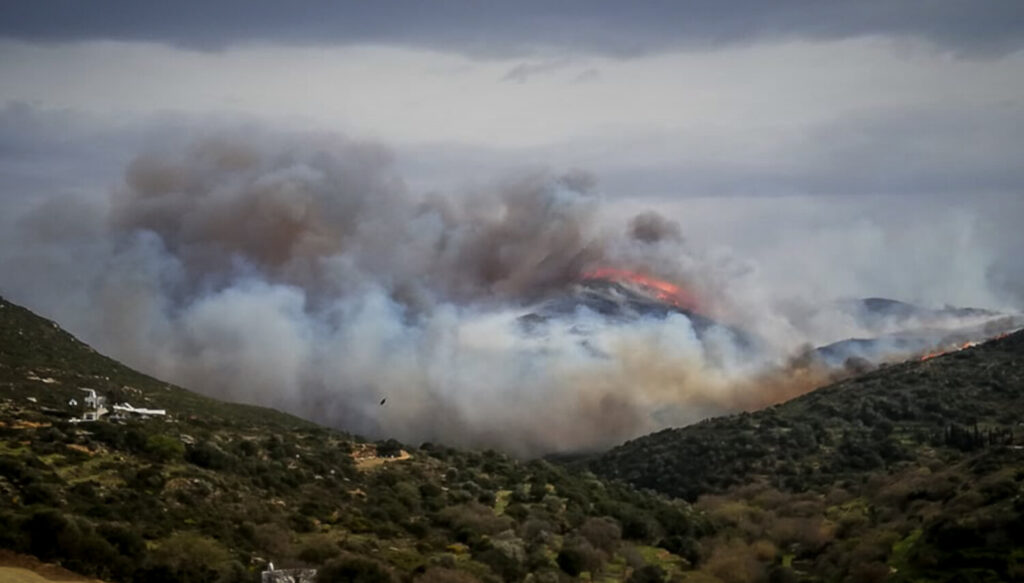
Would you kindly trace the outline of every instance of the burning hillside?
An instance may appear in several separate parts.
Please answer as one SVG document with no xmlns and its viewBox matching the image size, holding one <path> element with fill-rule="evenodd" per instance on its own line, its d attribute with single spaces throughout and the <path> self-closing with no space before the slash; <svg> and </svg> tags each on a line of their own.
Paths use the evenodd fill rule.
<svg viewBox="0 0 1024 583">
<path fill-rule="evenodd" d="M 979 334 L 1006 330 L 985 328 L 996 313 L 923 311 L 892 303 L 868 302 L 863 310 L 827 299 L 795 299 L 774 296 L 751 270 L 735 270 L 684 241 L 678 224 L 654 212 L 642 212 L 622 224 L 600 220 L 601 199 L 592 192 L 593 180 L 583 173 L 518 175 L 465 194 L 409 194 L 383 148 L 333 137 L 267 135 L 245 139 L 220 135 L 179 152 L 141 155 L 126 168 L 124 184 L 102 204 L 44 203 L 18 219 L 15 235 L 26 242 L 3 249 L 3 272 L 28 274 L 6 293 L 51 315 L 101 349 L 140 369 L 223 398 L 267 405 L 368 435 L 502 447 L 524 454 L 600 447 L 664 427 L 780 400 L 819 385 L 855 357 L 874 363 L 934 351 L 941 340 L 966 326 L 981 326 Z"/>
<path fill-rule="evenodd" d="M 582 277 L 582 281 L 601 281 L 612 282 L 632 288 L 643 294 L 649 295 L 652 299 L 687 312 L 699 312 L 699 305 L 696 299 L 685 287 L 644 274 L 629 270 L 603 267 L 585 272 Z"/>
<path fill-rule="evenodd" d="M 836 302 L 833 309 L 854 319 L 857 327 L 871 336 L 838 340 L 812 349 L 802 348 L 799 360 L 809 359 L 824 368 L 840 372 L 856 361 L 855 369 L 916 358 L 926 359 L 951 351 L 961 349 L 1024 327 L 1024 318 L 973 308 L 946 307 L 941 309 L 930 309 L 884 298 L 868 298 L 861 300 Z M 729 335 L 734 345 L 753 357 L 768 344 L 768 340 L 758 338 L 741 327 L 726 324 L 704 314 L 696 297 L 684 287 L 649 275 L 624 269 L 600 268 L 588 271 L 570 289 L 543 303 L 533 312 L 522 317 L 523 323 L 532 329 L 552 318 L 566 318 L 581 309 L 603 315 L 611 322 L 629 322 L 644 318 L 664 319 L 671 314 L 685 315 L 697 338 L 703 341 L 710 330 Z M 787 360 L 783 367 L 791 366 L 793 360 Z"/>
</svg>

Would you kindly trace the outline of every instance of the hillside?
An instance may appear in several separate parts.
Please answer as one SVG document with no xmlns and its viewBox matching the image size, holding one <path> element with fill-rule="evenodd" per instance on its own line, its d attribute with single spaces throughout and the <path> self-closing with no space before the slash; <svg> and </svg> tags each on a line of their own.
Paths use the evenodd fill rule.
<svg viewBox="0 0 1024 583">
<path fill-rule="evenodd" d="M 789 565 L 789 576 L 817 576 L 827 580 L 1020 580 L 1024 575 L 1024 554 L 1018 544 L 1024 537 L 1024 339 L 1022 331 L 978 346 L 924 360 L 894 365 L 829 386 L 766 410 L 708 420 L 690 427 L 662 431 L 629 442 L 582 463 L 597 474 L 697 502 L 719 527 L 719 542 L 731 537 L 746 544 L 771 544 Z"/>
<path fill-rule="evenodd" d="M 373 443 L 271 410 L 216 401 L 143 375 L 99 354 L 50 322 L 0 299 L 0 500 L 0 548 L 28 554 L 107 581 L 256 581 L 270 560 L 278 567 L 321 567 L 322 581 L 554 581 L 584 578 L 640 581 L 642 577 L 679 577 L 696 562 L 696 539 L 710 532 L 704 519 L 683 502 L 607 482 L 542 461 L 519 462 L 495 451 L 467 452 L 429 444 L 412 447 L 392 441 Z M 126 402 L 136 409 L 165 410 L 165 415 L 108 414 L 98 421 L 78 422 L 87 393 L 87 387 L 106 397 L 108 407 Z"/>
<path fill-rule="evenodd" d="M 321 581 L 614 581 L 760 583 L 784 581 L 1015 581 L 1024 577 L 1024 449 L 1024 333 L 921 362 L 892 365 L 760 412 L 724 417 L 635 439 L 605 454 L 565 465 L 539 460 L 522 463 L 495 451 L 467 452 L 430 444 L 413 447 L 390 440 L 374 443 L 271 410 L 216 401 L 135 372 L 95 352 L 49 321 L 0 299 L 0 500 L 0 546 L 110 581 L 256 581 L 270 560 L 278 567 L 320 567 Z M 93 389 L 113 403 L 165 410 L 167 414 L 74 423 L 83 413 L 84 387 Z"/>
</svg>

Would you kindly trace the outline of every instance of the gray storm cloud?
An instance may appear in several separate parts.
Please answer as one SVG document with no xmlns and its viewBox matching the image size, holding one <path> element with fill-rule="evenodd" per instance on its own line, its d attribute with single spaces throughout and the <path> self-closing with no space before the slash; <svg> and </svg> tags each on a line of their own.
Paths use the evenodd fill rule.
<svg viewBox="0 0 1024 583">
<path fill-rule="evenodd" d="M 522 172 L 465 193 L 411 194 L 397 173 L 390 152 L 380 145 L 327 136 L 252 132 L 224 132 L 180 149 L 155 150 L 135 157 L 126 167 L 123 183 L 105 199 L 53 198 L 8 221 L 1 255 L 5 292 L 55 310 L 50 314 L 101 349 L 143 370 L 214 396 L 276 407 L 367 435 L 501 447 L 520 454 L 601 447 L 668 425 L 690 422 L 711 414 L 765 405 L 819 386 L 837 373 L 813 359 L 794 359 L 807 342 L 871 332 L 860 320 L 826 302 L 793 310 L 767 296 L 744 270 L 688 246 L 680 225 L 650 210 L 612 222 L 603 217 L 593 178 L 585 173 Z M 602 267 L 629 269 L 676 283 L 703 300 L 702 313 L 613 318 L 582 302 L 528 327 L 523 324 L 545 306 L 581 293 L 581 279 Z"/>
<path fill-rule="evenodd" d="M 103 10 L 71 9 L 64 2 L 4 2 L 6 18 L 0 21 L 0 36 L 49 41 L 94 39 L 147 40 L 210 49 L 248 42 L 277 42 L 303 44 L 385 43 L 459 51 L 481 55 L 533 54 L 547 46 L 566 52 L 593 52 L 624 57 L 672 48 L 718 46 L 764 38 L 843 38 L 873 35 L 901 35 L 922 37 L 966 55 L 1000 54 L 1021 48 L 1022 15 L 1016 0 L 988 0 L 982 8 L 963 0 L 831 2 L 800 0 L 718 2 L 707 0 L 630 2 L 566 0 L 557 3 L 528 0 L 507 5 L 457 1 L 428 4 L 405 0 L 370 6 L 312 0 L 300 11 L 265 0 L 203 2 L 201 11 L 166 5 L 110 0 Z"/>
</svg>

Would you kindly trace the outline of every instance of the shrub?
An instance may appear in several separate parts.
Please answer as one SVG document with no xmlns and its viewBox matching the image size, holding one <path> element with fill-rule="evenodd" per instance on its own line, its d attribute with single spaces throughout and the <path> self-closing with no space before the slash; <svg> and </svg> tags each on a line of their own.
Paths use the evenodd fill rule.
<svg viewBox="0 0 1024 583">
<path fill-rule="evenodd" d="M 127 527 L 115 524 L 105 524 L 98 528 L 99 534 L 117 549 L 120 554 L 131 559 L 139 559 L 146 554 L 146 546 L 145 542 L 140 535 L 133 530 Z"/>
<path fill-rule="evenodd" d="M 181 459 L 185 452 L 185 445 L 179 440 L 170 436 L 159 434 L 149 436 L 146 440 L 145 447 L 147 454 L 156 460 L 163 462 L 168 462 Z"/>
<path fill-rule="evenodd" d="M 290 536 L 289 532 L 279 525 L 272 523 L 266 523 L 254 527 L 252 537 L 257 549 L 266 553 L 273 557 L 278 557 L 283 556 L 289 553 L 290 540 Z"/>
<path fill-rule="evenodd" d="M 402 444 L 394 439 L 389 439 L 377 443 L 377 455 L 380 457 L 397 457 L 401 454 Z"/>
<path fill-rule="evenodd" d="M 594 547 L 610 554 L 616 550 L 621 541 L 621 530 L 617 524 L 611 519 L 605 517 L 601 518 L 588 518 L 579 529 L 579 534 L 583 537 Z"/>
<path fill-rule="evenodd" d="M 188 462 L 203 468 L 214 470 L 223 470 L 229 467 L 231 460 L 229 456 L 213 445 L 204 442 L 189 448 L 185 454 L 185 458 Z"/>
<path fill-rule="evenodd" d="M 60 557 L 61 551 L 58 540 L 62 536 L 74 536 L 78 532 L 68 533 L 73 527 L 63 515 L 55 510 L 43 510 L 33 514 L 23 525 L 24 532 L 28 535 L 29 545 L 29 552 L 45 562 Z"/>
<path fill-rule="evenodd" d="M 431 567 L 414 579 L 414 583 L 479 583 L 478 579 L 472 575 L 463 571 L 459 571 L 454 569 L 438 567 Z"/>
<path fill-rule="evenodd" d="M 752 583 L 764 580 L 766 576 L 765 567 L 757 560 L 757 551 L 741 541 L 733 540 L 715 545 L 703 569 L 727 583 Z"/>
<path fill-rule="evenodd" d="M 525 573 L 523 564 L 521 558 L 516 556 L 519 553 L 510 553 L 498 548 L 491 548 L 475 555 L 473 558 L 488 566 L 506 581 L 517 581 L 521 579 Z"/>
<path fill-rule="evenodd" d="M 340 549 L 329 537 L 321 535 L 311 538 L 302 548 L 298 554 L 299 559 L 312 564 L 322 564 L 340 555 Z"/>
<path fill-rule="evenodd" d="M 322 567 L 317 574 L 317 583 L 393 583 L 394 579 L 388 570 L 376 561 L 359 557 L 346 557 L 331 561 Z"/>
<path fill-rule="evenodd" d="M 23 503 L 26 505 L 38 504 L 44 506 L 58 506 L 60 503 L 60 494 L 58 488 L 51 484 L 34 482 L 23 489 Z"/>
<path fill-rule="evenodd" d="M 691 537 L 683 537 L 675 535 L 666 538 L 659 542 L 659 546 L 667 550 L 671 553 L 679 556 L 687 560 L 692 567 L 698 565 L 701 559 L 701 548 L 699 542 L 695 539 Z"/>
<path fill-rule="evenodd" d="M 660 567 L 656 565 L 645 565 L 632 574 L 627 581 L 627 583 L 662 583 L 666 577 L 665 571 Z"/>
<path fill-rule="evenodd" d="M 227 550 L 217 541 L 192 532 L 178 532 L 161 541 L 151 554 L 153 565 L 167 568 L 171 572 L 182 582 L 189 581 L 195 582 L 216 580 L 231 567 L 231 557 Z"/>
<path fill-rule="evenodd" d="M 590 545 L 586 540 L 577 539 L 564 544 L 556 558 L 556 562 L 560 569 L 567 574 L 575 577 L 586 570 L 592 574 L 599 570 L 604 562 L 604 556 Z"/>
</svg>

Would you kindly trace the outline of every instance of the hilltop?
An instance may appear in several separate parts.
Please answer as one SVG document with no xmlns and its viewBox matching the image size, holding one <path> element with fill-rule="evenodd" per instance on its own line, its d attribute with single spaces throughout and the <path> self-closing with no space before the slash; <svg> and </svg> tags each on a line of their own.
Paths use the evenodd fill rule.
<svg viewBox="0 0 1024 583">
<path fill-rule="evenodd" d="M 467 452 L 430 444 L 411 446 L 388 440 L 375 443 L 268 409 L 212 400 L 137 372 L 99 354 L 51 322 L 0 299 L 0 499 L 0 546 L 110 581 L 255 581 L 271 560 L 278 567 L 319 567 L 324 581 L 554 581 L 598 576 L 618 580 L 652 575 L 680 575 L 698 560 L 687 553 L 711 527 L 688 504 L 542 461 L 520 462 L 495 451 Z M 111 413 L 94 422 L 80 422 L 84 388 L 93 389 L 108 401 L 166 413 L 115 419 Z"/>
<path fill-rule="evenodd" d="M 1024 560 L 1015 541 L 1024 540 L 1024 372 L 1024 331 L 971 348 L 890 366 L 815 391 L 769 409 L 707 420 L 696 425 L 650 434 L 578 463 L 601 475 L 697 502 L 721 528 L 719 536 L 745 542 L 771 544 L 783 558 L 790 576 L 817 576 L 827 580 L 948 580 L 955 575 L 971 580 L 1017 580 L 1024 575 Z"/>
</svg>

